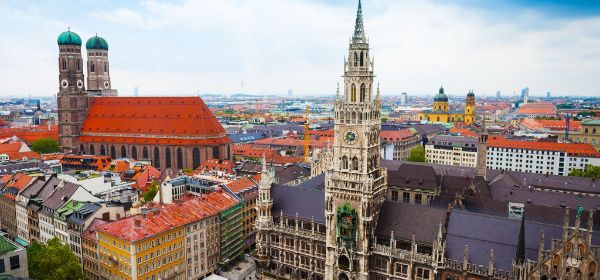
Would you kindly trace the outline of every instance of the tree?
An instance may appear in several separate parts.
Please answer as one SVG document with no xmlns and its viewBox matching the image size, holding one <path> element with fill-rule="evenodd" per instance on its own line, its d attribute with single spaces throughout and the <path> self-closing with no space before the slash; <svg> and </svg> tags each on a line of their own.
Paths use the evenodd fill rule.
<svg viewBox="0 0 600 280">
<path fill-rule="evenodd" d="M 600 166 L 589 165 L 585 165 L 587 166 L 582 170 L 583 169 L 576 169 L 570 172 L 569 175 L 570 176 L 582 177 L 600 179 Z"/>
<path fill-rule="evenodd" d="M 148 189 L 143 195 L 142 199 L 142 203 L 146 203 L 153 200 L 156 195 L 158 191 L 158 186 L 159 182 L 156 181 L 152 183 Z"/>
<path fill-rule="evenodd" d="M 79 260 L 71 250 L 69 246 L 61 243 L 61 242 L 56 236 L 53 239 L 49 240 L 47 244 L 41 244 L 34 241 L 27 251 L 28 261 L 29 276 L 33 279 L 64 280 L 71 279 L 83 279 L 82 269 Z"/>
<path fill-rule="evenodd" d="M 59 146 L 57 142 L 52 138 L 42 138 L 32 142 L 31 149 L 36 152 L 41 154 L 54 153 L 55 153 L 59 151 Z"/>
<path fill-rule="evenodd" d="M 413 162 L 425 162 L 425 151 L 423 147 L 424 146 L 419 145 L 410 150 L 410 154 L 407 160 Z"/>
</svg>

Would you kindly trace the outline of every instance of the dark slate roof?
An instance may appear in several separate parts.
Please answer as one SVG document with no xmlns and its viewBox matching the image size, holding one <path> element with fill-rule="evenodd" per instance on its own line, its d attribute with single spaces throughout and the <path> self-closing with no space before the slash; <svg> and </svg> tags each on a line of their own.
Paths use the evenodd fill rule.
<svg viewBox="0 0 600 280">
<path fill-rule="evenodd" d="M 446 210 L 439 208 L 385 201 L 382 206 L 375 232 L 376 236 L 389 238 L 392 230 L 394 234 L 395 239 L 411 240 L 413 234 L 415 236 L 415 241 L 423 243 L 432 244 L 437 235 L 440 223 L 444 225 L 446 217 Z"/>
<path fill-rule="evenodd" d="M 274 184 L 271 189 L 271 196 L 273 200 L 273 206 L 272 211 L 273 215 L 280 215 L 281 211 L 283 211 L 284 215 L 295 217 L 298 213 L 298 217 L 306 220 L 310 220 L 314 218 L 315 222 L 321 223 L 325 223 L 325 195 L 323 190 L 318 190 Z"/>
<path fill-rule="evenodd" d="M 39 179 L 36 179 L 28 186 L 21 192 L 21 196 L 28 198 L 32 198 L 31 197 L 36 195 L 44 186 L 46 182 L 45 181 L 38 178 Z"/>
<path fill-rule="evenodd" d="M 86 222 L 84 221 L 91 216 L 97 211 L 102 208 L 102 206 L 98 204 L 94 203 L 89 203 L 89 202 L 84 204 L 81 208 L 77 210 L 68 217 L 67 220 L 68 222 L 80 225 Z"/>
<path fill-rule="evenodd" d="M 68 182 L 64 182 L 64 185 L 55 189 L 51 196 L 44 201 L 43 206 L 51 209 L 56 210 L 65 204 L 75 192 L 79 187 L 78 185 Z"/>
<path fill-rule="evenodd" d="M 462 261 L 464 254 L 464 249 L 465 245 L 469 245 L 469 262 L 478 265 L 488 266 L 490 250 L 494 249 L 495 263 L 495 267 L 506 271 L 511 269 L 513 259 L 515 258 L 521 221 L 507 218 L 476 213 L 453 209 L 450 216 L 446 241 L 446 250 L 447 258 L 455 260 Z M 525 226 L 525 249 L 526 257 L 533 260 L 537 260 L 538 247 L 542 228 L 545 236 L 545 248 L 549 250 L 552 238 L 557 239 L 562 238 L 562 228 L 560 226 L 528 221 L 526 219 Z"/>
<path fill-rule="evenodd" d="M 444 126 L 440 124 L 421 124 L 417 125 L 414 125 L 410 127 L 415 128 L 420 135 L 430 135 L 439 133 L 443 131 L 447 131 L 449 129 Z"/>
<path fill-rule="evenodd" d="M 426 164 L 410 163 L 406 162 L 401 164 L 397 170 L 388 170 L 388 185 L 393 186 L 398 186 L 407 187 L 415 189 L 421 189 L 436 190 L 439 186 L 439 181 L 435 171 L 432 167 Z"/>
<path fill-rule="evenodd" d="M 231 139 L 232 143 L 241 143 L 250 142 L 266 138 L 262 132 L 258 132 L 256 133 L 244 133 L 228 134 L 229 138 Z"/>
<path fill-rule="evenodd" d="M 325 185 L 325 174 L 323 173 L 319 175 L 318 175 L 307 180 L 295 187 L 316 190 L 324 191 Z"/>
</svg>

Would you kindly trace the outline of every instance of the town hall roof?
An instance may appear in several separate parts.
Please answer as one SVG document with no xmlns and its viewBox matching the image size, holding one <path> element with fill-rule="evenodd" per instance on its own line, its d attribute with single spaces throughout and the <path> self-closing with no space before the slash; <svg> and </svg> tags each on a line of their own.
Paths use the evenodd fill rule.
<svg viewBox="0 0 600 280">
<path fill-rule="evenodd" d="M 80 140 L 84 142 L 106 142 L 152 144 L 197 145 L 207 145 L 222 144 L 231 142 L 224 129 L 200 97 L 95 97 L 88 115 L 83 125 Z"/>
</svg>

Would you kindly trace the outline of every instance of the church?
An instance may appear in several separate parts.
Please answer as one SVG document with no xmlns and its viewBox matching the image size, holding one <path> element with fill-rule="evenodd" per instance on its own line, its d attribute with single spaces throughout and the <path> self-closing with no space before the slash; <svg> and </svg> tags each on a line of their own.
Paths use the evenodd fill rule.
<svg viewBox="0 0 600 280">
<path fill-rule="evenodd" d="M 208 158 L 229 159 L 231 152 L 231 142 L 224 129 L 200 97 L 117 97 L 117 91 L 112 88 L 108 55 L 108 42 L 103 38 L 95 35 L 86 42 L 87 58 L 87 82 L 85 80 L 81 38 L 74 32 L 67 30 L 59 35 L 57 42 L 59 47 L 59 90 L 57 96 L 58 109 L 59 145 L 63 153 L 106 155 L 114 159 L 123 157 L 148 160 L 157 168 L 174 170 L 195 169 Z"/>
<path fill-rule="evenodd" d="M 361 2 L 359 0 L 354 32 L 350 42 L 348 57 L 344 65 L 344 89 L 337 92 L 334 107 L 334 136 L 331 168 L 294 187 L 276 183 L 274 167 L 264 159 L 256 204 L 256 249 L 251 253 L 257 265 L 257 279 L 366 280 L 414 279 L 418 280 L 517 279 L 597 279 L 597 264 L 600 257 L 600 215 L 593 215 L 600 202 L 600 197 L 596 198 L 595 182 L 586 178 L 570 178 L 568 186 L 563 188 L 556 182 L 565 179 L 559 176 L 486 169 L 488 132 L 483 118 L 479 135 L 477 165 L 473 168 L 387 161 L 380 159 L 381 97 L 378 88 L 374 89 L 374 69 L 368 40 L 365 35 Z M 584 190 L 586 212 L 572 193 L 571 188 Z M 444 95 L 441 90 L 436 106 L 444 106 Z"/>
<path fill-rule="evenodd" d="M 432 110 L 427 110 L 419 112 L 418 116 L 420 121 L 439 122 L 443 123 L 454 122 L 463 122 L 469 125 L 473 123 L 475 119 L 475 96 L 473 90 L 468 92 L 466 99 L 464 112 L 459 110 L 453 110 L 449 109 L 448 100 L 448 96 L 444 92 L 444 88 L 441 87 L 438 94 L 434 98 L 433 106 Z"/>
</svg>

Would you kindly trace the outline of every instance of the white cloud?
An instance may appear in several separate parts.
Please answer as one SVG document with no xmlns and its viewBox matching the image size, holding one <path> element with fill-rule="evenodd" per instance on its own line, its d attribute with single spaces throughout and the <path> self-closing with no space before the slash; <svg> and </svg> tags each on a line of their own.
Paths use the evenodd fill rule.
<svg viewBox="0 0 600 280">
<path fill-rule="evenodd" d="M 333 5 L 313 0 L 185 0 L 178 3 L 145 1 L 135 5 L 83 12 L 103 29 L 111 45 L 110 53 L 114 86 L 127 93 L 136 85 L 145 93 L 180 94 L 197 91 L 229 93 L 239 91 L 242 79 L 247 92 L 285 93 L 289 87 L 299 94 L 333 94 L 342 71 L 342 63 L 354 25 L 355 4 Z M 398 94 L 404 91 L 414 94 L 433 94 L 441 83 L 453 94 L 464 94 L 470 89 L 489 94 L 501 89 L 506 95 L 527 85 L 535 95 L 550 90 L 557 94 L 598 94 L 600 82 L 596 77 L 600 64 L 600 18 L 553 18 L 534 10 L 514 10 L 510 18 L 497 18 L 493 11 L 426 1 L 367 0 L 363 3 L 366 29 L 375 59 L 376 73 L 384 94 Z M 52 93 L 56 90 L 55 50 L 54 41 L 38 39 L 54 38 L 65 24 L 48 14 L 37 12 L 45 8 L 34 7 L 26 10 L 9 7 L 5 4 L 0 15 L 9 16 L 12 23 L 37 24 L 46 26 L 17 35 L 19 44 L 0 44 L 0 81 L 4 85 L 2 90 L 12 93 L 37 92 Z M 27 53 L 26 58 L 15 55 L 15 48 Z M 35 72 L 35 83 L 27 83 L 32 77 L 29 72 Z M 28 42 L 36 42 L 28 47 L 18 47 Z M 91 28 L 82 22 L 83 28 Z"/>
</svg>

